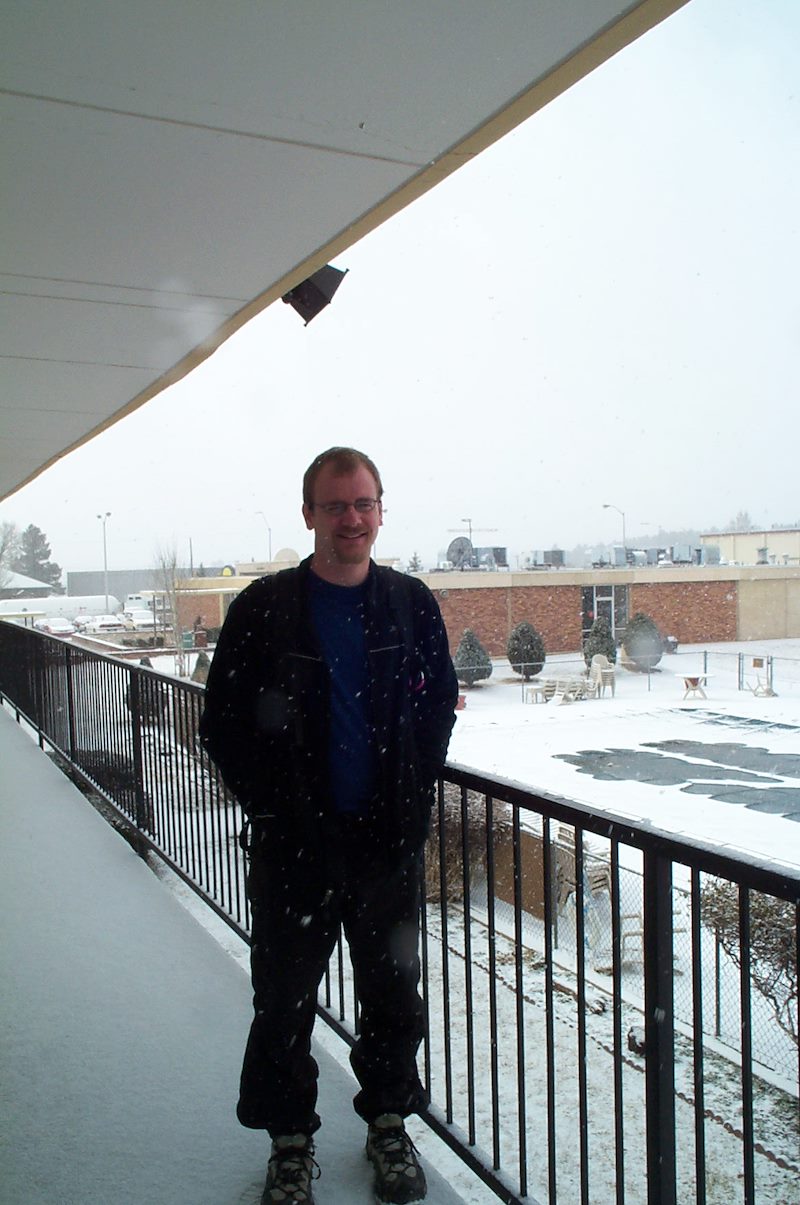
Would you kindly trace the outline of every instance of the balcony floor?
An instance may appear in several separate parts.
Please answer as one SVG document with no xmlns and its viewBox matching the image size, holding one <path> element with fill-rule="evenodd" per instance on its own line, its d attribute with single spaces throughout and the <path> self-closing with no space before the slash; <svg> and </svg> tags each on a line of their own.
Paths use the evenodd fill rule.
<svg viewBox="0 0 800 1205">
<path fill-rule="evenodd" d="M 239 1127 L 234 1112 L 241 1055 L 250 1015 L 249 977 L 202 928 L 6 712 L 0 711 L 0 897 L 4 934 L 0 972 L 0 1019 L 3 1073 L 0 1151 L 5 1201 L 29 1205 L 136 1205 L 163 1201 L 173 1205 L 247 1205 L 260 1201 L 266 1158 L 265 1136 Z M 325 1122 L 316 1142 L 323 1175 L 315 1187 L 316 1205 L 358 1205 L 372 1201 L 369 1169 L 363 1154 L 363 1125 L 349 1107 L 356 1085 L 345 1069 L 324 1050 L 314 1051 L 321 1067 L 320 1111 Z M 430 1205 L 457 1205 L 461 1198 L 428 1164 Z"/>
</svg>

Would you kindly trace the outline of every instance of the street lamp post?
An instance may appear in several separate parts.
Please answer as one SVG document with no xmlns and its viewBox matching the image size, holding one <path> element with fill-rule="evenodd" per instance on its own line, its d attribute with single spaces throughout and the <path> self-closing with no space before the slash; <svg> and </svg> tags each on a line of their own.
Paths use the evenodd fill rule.
<svg viewBox="0 0 800 1205">
<path fill-rule="evenodd" d="M 625 517 L 624 511 L 612 504 L 602 504 L 604 509 L 613 509 L 620 514 L 622 521 L 622 535 L 623 549 L 627 561 L 626 550 L 626 540 Z"/>
<path fill-rule="evenodd" d="M 262 517 L 266 526 L 268 535 L 268 541 L 269 563 L 272 563 L 271 529 L 265 514 L 263 511 L 255 512 Z"/>
<path fill-rule="evenodd" d="M 109 604 L 108 573 L 107 548 L 106 527 L 107 520 L 110 516 L 111 512 L 99 513 L 96 517 L 102 522 L 103 544 L 103 566 L 104 576 L 105 610 L 108 614 Z"/>
</svg>

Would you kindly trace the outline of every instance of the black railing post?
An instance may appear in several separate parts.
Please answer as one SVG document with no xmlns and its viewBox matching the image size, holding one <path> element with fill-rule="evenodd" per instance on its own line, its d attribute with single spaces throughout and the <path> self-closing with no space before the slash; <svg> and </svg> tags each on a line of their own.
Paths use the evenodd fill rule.
<svg viewBox="0 0 800 1205">
<path fill-rule="evenodd" d="M 67 709 L 67 733 L 69 758 L 71 762 L 75 763 L 76 747 L 75 710 L 73 674 L 73 659 L 74 651 L 71 645 L 66 645 L 65 654 L 66 701 Z"/>
<path fill-rule="evenodd" d="M 37 732 L 39 748 L 44 749 L 44 739 L 43 716 L 45 692 L 44 671 L 42 663 L 44 644 L 43 639 L 34 640 L 33 649 L 32 683 L 33 719 Z"/>
<path fill-rule="evenodd" d="M 745 1205 L 755 1205 L 756 1193 L 754 1162 L 754 1100 L 752 1056 L 751 957 L 751 904 L 749 891 L 740 885 L 739 892 L 739 950 L 740 984 L 741 1070 L 742 1083 L 743 1183 Z"/>
<path fill-rule="evenodd" d="M 148 830 L 147 815 L 147 807 L 144 786 L 143 752 L 142 747 L 143 736 L 141 706 L 141 674 L 132 667 L 129 673 L 128 700 L 131 722 L 132 750 L 134 773 L 134 795 L 135 821 L 138 833 L 143 833 Z M 146 842 L 140 840 L 137 844 L 137 851 L 142 858 L 146 857 L 148 847 Z"/>
<path fill-rule="evenodd" d="M 674 1074 L 673 957 L 672 866 L 668 858 L 654 852 L 644 854 L 644 927 L 645 961 L 644 969 L 645 1015 L 647 1188 L 647 1205 L 677 1205 L 676 1176 Z"/>
</svg>

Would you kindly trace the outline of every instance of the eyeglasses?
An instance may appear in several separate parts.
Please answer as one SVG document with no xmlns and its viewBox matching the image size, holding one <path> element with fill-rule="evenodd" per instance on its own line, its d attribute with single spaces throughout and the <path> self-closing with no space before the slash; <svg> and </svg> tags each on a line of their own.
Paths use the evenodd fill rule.
<svg viewBox="0 0 800 1205">
<path fill-rule="evenodd" d="M 339 517 L 343 515 L 352 507 L 357 513 L 368 513 L 373 511 L 376 507 L 380 505 L 380 500 L 373 498 L 358 498 L 353 503 L 337 502 L 333 502 L 325 504 L 314 504 L 314 509 L 318 509 L 330 516 Z"/>
</svg>

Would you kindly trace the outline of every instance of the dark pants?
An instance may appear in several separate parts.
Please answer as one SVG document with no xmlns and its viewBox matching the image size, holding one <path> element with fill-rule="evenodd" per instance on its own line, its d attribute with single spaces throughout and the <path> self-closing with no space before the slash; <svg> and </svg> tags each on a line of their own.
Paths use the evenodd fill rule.
<svg viewBox="0 0 800 1205">
<path fill-rule="evenodd" d="M 242 1125 L 266 1130 L 272 1135 L 315 1132 L 321 1123 L 316 1110 L 318 1067 L 310 1052 L 318 988 L 342 926 L 348 942 L 360 1008 L 360 1033 L 350 1057 L 360 1089 L 353 1101 L 356 1112 L 368 1123 L 384 1112 L 406 1116 L 424 1106 L 427 1100 L 416 1069 L 416 1053 L 424 1031 L 423 1005 L 418 992 L 420 972 L 418 951 L 421 859 L 418 853 L 389 868 L 374 862 L 374 841 L 363 825 L 345 823 L 331 834 L 325 860 L 282 856 L 270 842 L 269 833 L 256 834 L 248 883 L 252 908 L 252 972 L 255 1014 L 245 1052 L 237 1114 Z"/>
</svg>

